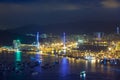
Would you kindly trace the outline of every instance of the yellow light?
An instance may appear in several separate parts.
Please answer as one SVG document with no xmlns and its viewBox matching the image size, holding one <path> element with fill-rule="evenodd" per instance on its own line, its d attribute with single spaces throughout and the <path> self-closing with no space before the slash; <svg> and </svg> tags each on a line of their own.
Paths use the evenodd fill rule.
<svg viewBox="0 0 120 80">
<path fill-rule="evenodd" d="M 108 50 L 111 51 L 113 49 L 109 47 Z"/>
</svg>

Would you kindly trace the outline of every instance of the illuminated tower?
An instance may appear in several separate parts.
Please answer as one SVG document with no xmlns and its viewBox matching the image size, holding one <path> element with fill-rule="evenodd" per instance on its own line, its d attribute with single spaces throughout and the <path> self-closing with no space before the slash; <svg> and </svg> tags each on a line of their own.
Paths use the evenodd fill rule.
<svg viewBox="0 0 120 80">
<path fill-rule="evenodd" d="M 119 34 L 119 27 L 117 27 L 117 34 Z"/>
<path fill-rule="evenodd" d="M 63 48 L 65 54 L 66 52 L 66 35 L 64 31 L 63 36 Z"/>
<path fill-rule="evenodd" d="M 63 34 L 63 40 L 64 50 L 66 46 L 66 40 L 65 31 Z"/>
<path fill-rule="evenodd" d="M 18 51 L 20 48 L 21 44 L 20 40 L 13 40 L 13 46 L 16 51 Z"/>
<path fill-rule="evenodd" d="M 35 59 L 39 64 L 41 61 L 40 49 L 39 36 L 39 32 L 37 32 L 37 38 L 36 42 L 37 40 L 36 44 L 37 50 L 36 54 Z"/>
<path fill-rule="evenodd" d="M 36 44 L 38 51 L 40 48 L 39 37 L 39 32 L 37 32 L 37 40 Z"/>
<path fill-rule="evenodd" d="M 100 42 L 101 39 L 101 32 L 98 32 L 98 33 L 97 37 Z"/>
</svg>

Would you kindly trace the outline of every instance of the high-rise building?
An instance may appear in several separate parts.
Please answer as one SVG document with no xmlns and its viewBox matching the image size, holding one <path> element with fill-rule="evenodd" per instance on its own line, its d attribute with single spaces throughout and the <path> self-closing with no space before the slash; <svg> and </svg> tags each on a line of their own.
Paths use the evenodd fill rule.
<svg viewBox="0 0 120 80">
<path fill-rule="evenodd" d="M 13 48 L 15 49 L 19 49 L 21 45 L 21 44 L 20 40 L 13 40 Z"/>
<path fill-rule="evenodd" d="M 119 27 L 117 27 L 117 34 L 119 34 Z"/>
</svg>

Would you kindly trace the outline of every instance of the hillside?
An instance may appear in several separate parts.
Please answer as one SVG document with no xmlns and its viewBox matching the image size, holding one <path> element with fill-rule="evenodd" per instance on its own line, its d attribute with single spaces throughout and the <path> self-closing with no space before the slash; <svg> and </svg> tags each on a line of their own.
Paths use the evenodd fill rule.
<svg viewBox="0 0 120 80">
<path fill-rule="evenodd" d="M 14 33 L 6 31 L 0 31 L 0 45 L 12 45 L 13 41 L 14 40 L 18 39 L 22 42 L 20 43 L 31 43 L 36 39 L 34 37 L 30 37 L 16 33 Z"/>
<path fill-rule="evenodd" d="M 41 26 L 43 25 L 30 24 L 32 25 L 27 25 L 17 28 L 10 30 L 8 31 L 17 33 L 21 34 L 32 33 L 40 32 L 41 33 L 52 33 L 59 34 L 64 32 L 69 33 L 88 33 L 99 32 L 103 32 L 108 33 L 115 32 L 116 30 L 115 24 L 112 23 L 106 24 L 103 22 L 99 23 L 95 22 L 90 22 L 82 23 L 76 22 L 73 22 L 69 23 L 62 23 L 52 24 Z"/>
</svg>

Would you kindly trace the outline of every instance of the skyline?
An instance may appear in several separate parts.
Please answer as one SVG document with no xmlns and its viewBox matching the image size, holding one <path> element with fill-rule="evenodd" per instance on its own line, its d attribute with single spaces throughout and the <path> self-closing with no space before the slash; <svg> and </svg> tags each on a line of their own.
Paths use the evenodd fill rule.
<svg viewBox="0 0 120 80">
<path fill-rule="evenodd" d="M 69 26 L 78 29 L 80 29 L 85 27 L 87 29 L 93 26 L 93 27 L 99 29 L 101 26 L 101 30 L 102 29 L 110 28 L 107 30 L 109 31 L 109 29 L 114 27 L 115 29 L 116 25 L 119 25 L 120 23 L 120 15 L 119 17 L 120 11 L 120 0 L 81 0 L 22 0 L 18 1 L 14 0 L 0 0 L 0 29 L 4 30 L 6 29 L 10 29 L 14 28 L 21 27 L 33 24 L 43 26 L 48 26 L 45 28 L 49 28 L 52 27 L 48 25 L 70 24 L 68 23 L 73 24 L 71 23 L 78 25 L 76 26 Z M 67 28 L 65 25 L 64 28 Z M 57 29 L 57 26 L 56 27 Z"/>
<path fill-rule="evenodd" d="M 119 80 L 120 70 L 120 0 L 0 0 L 0 79 L 3 80 L 43 80 Z"/>
</svg>

